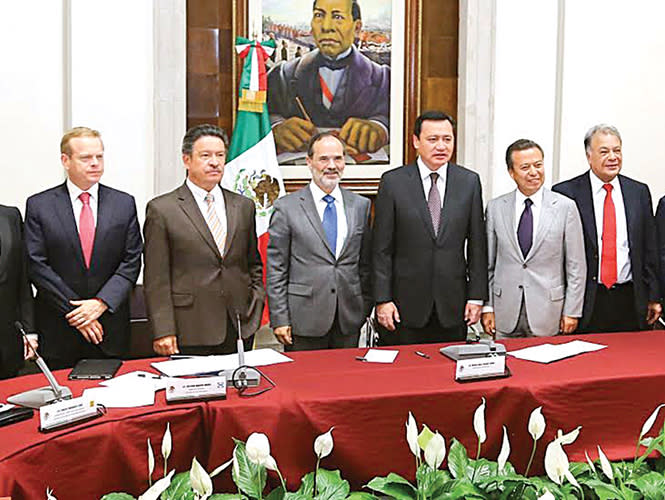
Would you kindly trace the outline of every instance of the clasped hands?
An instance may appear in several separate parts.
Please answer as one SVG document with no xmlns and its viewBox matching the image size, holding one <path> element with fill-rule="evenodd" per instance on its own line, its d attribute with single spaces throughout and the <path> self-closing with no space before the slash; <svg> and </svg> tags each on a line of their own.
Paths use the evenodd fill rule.
<svg viewBox="0 0 665 500">
<path fill-rule="evenodd" d="M 96 298 L 91 299 L 75 300 L 71 300 L 70 304 L 77 307 L 65 315 L 70 326 L 77 328 L 86 341 L 93 344 L 98 344 L 102 342 L 104 334 L 103 328 L 98 319 L 109 307 L 100 299 Z"/>
</svg>

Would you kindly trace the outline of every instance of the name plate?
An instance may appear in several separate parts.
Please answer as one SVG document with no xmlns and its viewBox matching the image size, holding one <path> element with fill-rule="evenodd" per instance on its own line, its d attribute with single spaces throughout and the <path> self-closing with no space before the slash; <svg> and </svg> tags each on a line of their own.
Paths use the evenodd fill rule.
<svg viewBox="0 0 665 500">
<path fill-rule="evenodd" d="M 506 356 L 489 356 L 487 357 L 472 358 L 466 359 L 461 359 L 456 362 L 456 369 L 455 380 L 468 380 L 494 377 L 504 375 L 506 367 Z"/>
<path fill-rule="evenodd" d="M 183 378 L 171 378 L 167 379 L 166 390 L 166 398 L 167 402 L 175 402 L 191 400 L 222 398 L 226 398 L 226 391 L 227 381 L 225 376 L 218 376 L 214 377 L 206 377 L 185 379 Z"/>
<path fill-rule="evenodd" d="M 80 397 L 53 403 L 40 407 L 40 430 L 49 430 L 64 426 L 102 415 L 99 408 L 93 399 L 86 397 Z"/>
</svg>

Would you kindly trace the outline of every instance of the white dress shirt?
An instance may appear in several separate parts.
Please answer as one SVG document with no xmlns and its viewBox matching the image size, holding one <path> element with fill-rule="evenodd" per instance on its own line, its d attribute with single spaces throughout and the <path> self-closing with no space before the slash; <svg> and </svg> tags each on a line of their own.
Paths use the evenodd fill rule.
<svg viewBox="0 0 665 500">
<path fill-rule="evenodd" d="M 224 198 L 222 191 L 219 185 L 215 185 L 213 189 L 209 192 L 214 196 L 214 205 L 216 213 L 220 221 L 223 230 L 223 234 L 227 234 L 227 222 Z M 200 211 L 209 227 L 209 223 L 207 217 L 208 209 L 208 205 L 205 199 L 208 192 L 187 179 L 186 182 L 187 187 L 190 189 Z"/>
<path fill-rule="evenodd" d="M 428 168 L 424 163 L 420 157 L 418 157 L 416 162 L 418 167 L 419 173 L 421 179 L 426 200 L 428 200 L 430 188 L 431 188 L 431 173 L 437 173 L 438 175 L 436 186 L 440 196 L 441 205 L 443 208 L 446 184 L 448 162 L 435 171 Z"/>
<path fill-rule="evenodd" d="M 330 194 L 335 199 L 334 203 L 337 216 L 337 228 L 336 253 L 335 257 L 338 258 L 340 254 L 347 235 L 348 229 L 347 219 L 346 219 L 342 194 L 338 185 Z M 324 212 L 328 204 L 323 199 L 327 194 L 317 186 L 314 182 L 310 182 L 309 186 L 311 191 L 320 220 L 323 221 Z"/>
<path fill-rule="evenodd" d="M 611 195 L 615 207 L 616 219 L 616 239 L 617 261 L 617 284 L 625 283 L 632 280 L 632 274 L 630 260 L 630 255 L 625 208 L 621 187 L 618 177 L 615 177 L 610 183 L 613 187 Z M 595 175 L 593 171 L 590 171 L 590 178 L 597 234 L 597 242 L 599 251 L 598 268 L 598 277 L 600 282 L 602 259 L 602 239 L 604 208 L 605 197 L 607 192 L 603 187 L 605 183 Z"/>
<path fill-rule="evenodd" d="M 537 192 L 532 195 L 527 197 L 518 189 L 516 189 L 515 202 L 515 210 L 514 229 L 516 234 L 521 217 L 525 207 L 525 199 L 530 198 L 532 202 L 531 208 L 533 224 L 532 243 L 536 233 L 540 219 L 540 214 L 543 202 L 543 190 L 542 186 Z"/>
<path fill-rule="evenodd" d="M 91 188 L 86 191 L 82 190 L 68 179 L 67 178 L 66 185 L 68 190 L 77 228 L 77 231 L 80 231 L 80 216 L 83 203 L 78 196 L 84 192 L 90 193 L 89 205 L 90 203 L 94 226 L 96 227 L 98 208 L 98 199 L 99 185 L 98 183 L 94 184 Z"/>
</svg>

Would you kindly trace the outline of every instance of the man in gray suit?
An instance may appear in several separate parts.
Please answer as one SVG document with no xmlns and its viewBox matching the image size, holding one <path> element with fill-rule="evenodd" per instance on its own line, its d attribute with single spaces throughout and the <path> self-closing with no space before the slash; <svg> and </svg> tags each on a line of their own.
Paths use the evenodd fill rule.
<svg viewBox="0 0 665 500">
<path fill-rule="evenodd" d="M 544 188 L 544 155 L 541 147 L 531 140 L 519 139 L 509 146 L 506 153 L 508 172 L 517 185 L 516 190 L 490 201 L 486 211 L 486 224 L 488 239 L 488 271 L 489 299 L 483 310 L 482 323 L 485 332 L 500 338 L 523 336 L 552 336 L 560 332 L 567 334 L 574 332 L 582 314 L 586 270 L 582 224 L 576 205 L 572 200 Z"/>
<path fill-rule="evenodd" d="M 344 144 L 332 134 L 323 132 L 314 136 L 308 145 L 307 162 L 312 174 L 312 182 L 306 187 L 275 202 L 269 229 L 269 241 L 267 253 L 267 286 L 271 324 L 278 340 L 285 345 L 286 351 L 352 347 L 357 347 L 360 328 L 371 308 L 370 289 L 370 233 L 369 226 L 370 204 L 369 200 L 338 186 L 344 170 Z"/>
</svg>

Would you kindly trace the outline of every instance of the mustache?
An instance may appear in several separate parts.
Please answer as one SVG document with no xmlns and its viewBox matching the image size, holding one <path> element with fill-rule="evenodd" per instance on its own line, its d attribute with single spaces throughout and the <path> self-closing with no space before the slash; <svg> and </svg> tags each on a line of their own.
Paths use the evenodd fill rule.
<svg viewBox="0 0 665 500">
<path fill-rule="evenodd" d="M 323 171 L 323 175 L 333 174 L 340 175 L 341 175 L 340 171 L 337 169 L 332 169 L 328 168 Z"/>
</svg>

